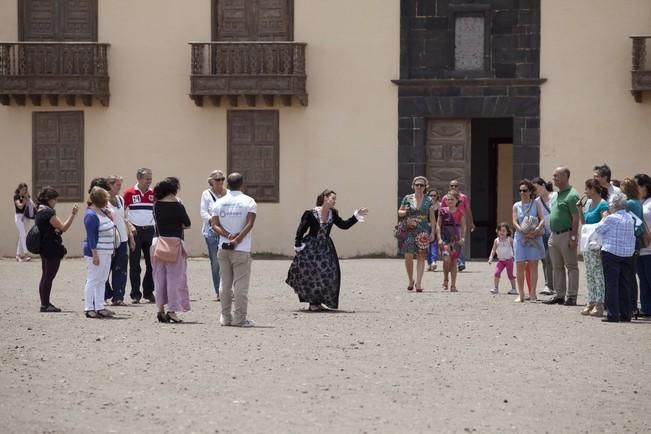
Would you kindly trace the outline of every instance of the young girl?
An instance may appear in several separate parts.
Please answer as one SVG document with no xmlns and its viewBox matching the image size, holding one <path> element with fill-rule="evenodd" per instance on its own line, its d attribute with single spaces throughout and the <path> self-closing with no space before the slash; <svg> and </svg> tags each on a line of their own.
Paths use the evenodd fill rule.
<svg viewBox="0 0 651 434">
<path fill-rule="evenodd" d="M 493 295 L 498 293 L 499 281 L 503 270 L 506 268 L 508 277 L 511 283 L 511 290 L 507 293 L 513 295 L 517 294 L 515 277 L 513 273 L 514 255 L 512 233 L 510 227 L 506 222 L 502 222 L 496 227 L 497 238 L 495 238 L 488 262 L 490 265 L 497 254 L 498 264 L 497 262 L 494 277 L 494 288 L 490 291 Z"/>
<path fill-rule="evenodd" d="M 436 238 L 430 241 L 428 254 L 427 259 L 428 267 L 428 271 L 436 271 L 437 267 L 438 253 L 438 242 Z M 436 219 L 438 219 L 440 204 L 439 196 L 438 191 L 433 189 L 429 191 L 428 195 L 432 200 L 433 204 L 432 206 Z M 434 221 L 429 223 L 434 227 L 436 226 L 436 221 Z"/>
<path fill-rule="evenodd" d="M 437 223 L 437 238 L 439 241 L 439 247 L 440 255 L 443 261 L 443 268 L 444 274 L 443 287 L 444 291 L 448 289 L 448 278 L 450 275 L 450 292 L 457 292 L 456 284 L 457 272 L 457 260 L 460 256 L 461 250 L 465 240 L 462 235 L 466 233 L 466 227 L 464 215 L 464 211 L 457 206 L 459 202 L 459 193 L 455 190 L 451 190 L 446 194 L 447 206 L 441 206 L 439 210 L 439 217 Z"/>
</svg>

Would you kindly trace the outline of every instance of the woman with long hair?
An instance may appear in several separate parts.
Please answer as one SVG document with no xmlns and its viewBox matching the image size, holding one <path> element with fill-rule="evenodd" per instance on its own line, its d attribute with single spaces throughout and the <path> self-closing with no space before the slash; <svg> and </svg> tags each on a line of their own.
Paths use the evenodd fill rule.
<svg viewBox="0 0 651 434">
<path fill-rule="evenodd" d="M 26 219 L 33 218 L 35 211 L 35 205 L 31 198 L 27 183 L 20 183 L 16 189 L 13 198 L 15 210 L 15 223 L 18 230 L 18 240 L 16 254 L 16 261 L 21 262 L 31 260 L 26 247 L 26 238 L 27 232 L 25 222 L 26 224 Z"/>
<path fill-rule="evenodd" d="M 337 194 L 333 191 L 327 188 L 317 196 L 315 207 L 305 211 L 302 216 L 295 237 L 295 247 L 296 254 L 289 269 L 286 283 L 293 288 L 298 297 L 300 302 L 309 304 L 309 311 L 320 311 L 338 308 L 341 274 L 337 253 L 330 234 L 333 225 L 345 230 L 350 228 L 364 217 L 369 211 L 365 208 L 361 208 L 355 211 L 353 216 L 344 221 L 340 216 L 336 206 Z"/>
<path fill-rule="evenodd" d="M 55 209 L 59 195 L 57 191 L 50 187 L 45 187 L 39 194 L 37 202 L 39 206 L 35 218 L 35 224 L 38 228 L 40 233 L 40 250 L 39 254 L 41 258 L 42 274 L 39 285 L 39 293 L 41 302 L 40 311 L 46 313 L 61 312 L 60 308 L 55 307 L 50 301 L 50 297 L 53 281 L 57 274 L 62 258 L 66 255 L 67 251 L 63 244 L 61 234 L 69 229 L 78 211 L 78 205 L 74 204 L 71 211 L 71 215 L 63 222 L 57 217 Z"/>
</svg>

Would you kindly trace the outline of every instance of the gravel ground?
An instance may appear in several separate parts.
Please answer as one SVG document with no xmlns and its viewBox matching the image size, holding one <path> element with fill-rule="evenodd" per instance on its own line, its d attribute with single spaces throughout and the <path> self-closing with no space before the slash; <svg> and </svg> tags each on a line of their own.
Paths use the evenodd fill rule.
<svg viewBox="0 0 651 434">
<path fill-rule="evenodd" d="M 408 293 L 401 259 L 362 259 L 341 261 L 343 280 L 339 312 L 310 314 L 284 283 L 288 260 L 254 260 L 249 315 L 258 325 L 254 330 L 218 326 L 218 305 L 209 288 L 209 264 L 204 258 L 189 261 L 189 278 L 193 311 L 183 315 L 185 324 L 157 324 L 154 305 L 145 304 L 116 308 L 116 319 L 94 320 L 83 317 L 84 263 L 79 259 L 66 259 L 54 284 L 52 302 L 65 310 L 59 314 L 40 314 L 38 308 L 39 262 L 22 263 L 0 260 L 0 295 L 3 307 L 0 319 L 0 428 L 1 432 L 218 432 L 222 433 L 399 432 L 645 432 L 651 431 L 650 321 L 610 324 L 579 315 L 580 307 L 548 306 L 537 303 L 516 304 L 504 290 L 497 296 L 488 295 L 492 280 L 492 267 L 475 261 L 460 275 L 459 294 L 440 291 L 441 272 L 426 273 L 424 294 Z"/>
</svg>

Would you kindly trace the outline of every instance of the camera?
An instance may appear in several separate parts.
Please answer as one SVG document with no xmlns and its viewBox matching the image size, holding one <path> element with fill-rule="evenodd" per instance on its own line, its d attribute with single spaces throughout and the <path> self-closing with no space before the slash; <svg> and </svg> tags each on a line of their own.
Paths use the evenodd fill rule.
<svg viewBox="0 0 651 434">
<path fill-rule="evenodd" d="M 235 247 L 236 246 L 232 243 L 222 243 L 221 248 L 224 250 L 233 250 Z"/>
</svg>

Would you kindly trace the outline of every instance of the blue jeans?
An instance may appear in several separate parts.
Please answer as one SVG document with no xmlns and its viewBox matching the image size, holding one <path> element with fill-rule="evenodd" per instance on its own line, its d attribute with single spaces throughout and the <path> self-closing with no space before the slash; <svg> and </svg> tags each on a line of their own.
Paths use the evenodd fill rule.
<svg viewBox="0 0 651 434">
<path fill-rule="evenodd" d="M 107 280 L 105 287 L 105 300 L 112 299 L 113 302 L 122 301 L 124 300 L 125 290 L 127 281 L 128 259 L 129 259 L 128 252 L 129 251 L 128 242 L 123 242 L 115 251 L 111 261 L 111 276 L 109 280 Z"/>
<path fill-rule="evenodd" d="M 640 306 L 640 310 L 645 313 L 650 314 L 651 312 L 651 255 L 640 255 L 637 259 L 637 271 L 640 282 L 639 288 Z"/>
<path fill-rule="evenodd" d="M 208 234 L 204 234 L 208 250 L 208 256 L 210 261 L 213 284 L 216 295 L 219 296 L 220 280 L 220 269 L 217 257 L 219 246 L 219 238 L 211 229 Z"/>
<path fill-rule="evenodd" d="M 431 265 L 437 261 L 438 257 L 438 242 L 430 242 L 429 246 L 427 260 L 428 265 Z"/>
</svg>

